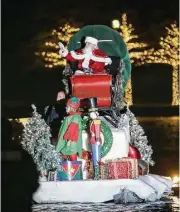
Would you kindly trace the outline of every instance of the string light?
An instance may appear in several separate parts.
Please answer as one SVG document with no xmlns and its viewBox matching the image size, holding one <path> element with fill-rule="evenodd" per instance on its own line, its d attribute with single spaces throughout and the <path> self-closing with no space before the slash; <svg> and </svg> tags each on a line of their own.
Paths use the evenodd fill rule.
<svg viewBox="0 0 180 212">
<path fill-rule="evenodd" d="M 140 58 L 140 65 L 142 65 L 144 60 L 147 63 L 153 63 L 168 64 L 172 66 L 173 67 L 172 78 L 172 105 L 179 105 L 179 70 L 178 72 L 179 64 L 179 54 L 178 56 L 179 50 L 179 39 L 180 33 L 178 27 L 176 23 L 174 23 L 169 26 L 171 27 L 165 27 L 166 31 L 166 35 L 163 37 L 161 37 L 159 42 L 160 48 L 156 50 L 152 51 L 149 51 L 149 52 L 146 57 L 146 58 Z"/>
<path fill-rule="evenodd" d="M 148 47 L 148 43 L 138 42 L 133 42 L 131 41 L 138 38 L 138 36 L 134 34 L 133 35 L 134 29 L 131 24 L 127 24 L 127 15 L 123 13 L 122 18 L 122 22 L 120 26 L 121 33 L 120 31 L 120 33 L 126 43 L 128 49 L 131 62 L 138 66 L 144 65 L 146 63 L 155 63 L 168 64 L 172 66 L 173 67 L 172 80 L 172 105 L 179 105 L 180 102 L 179 97 L 179 73 L 178 69 L 179 65 L 179 58 L 178 54 L 179 44 L 179 35 L 180 35 L 178 27 L 176 23 L 171 24 L 170 27 L 166 27 L 166 35 L 165 37 L 161 37 L 159 44 L 160 44 L 160 48 L 156 50 L 153 48 L 141 51 L 139 51 L 141 48 Z M 132 87 L 131 78 L 130 78 L 127 84 L 125 95 L 126 100 L 130 106 L 133 104 L 132 91 Z"/>
<path fill-rule="evenodd" d="M 178 29 L 177 24 L 171 24 L 170 28 L 166 27 L 167 32 L 166 36 L 161 38 L 159 43 L 161 47 L 157 50 L 154 50 L 153 48 L 145 50 L 142 48 L 147 48 L 149 44 L 142 42 L 137 42 L 136 39 L 138 39 L 138 35 L 134 34 L 134 29 L 132 25 L 127 22 L 127 14 L 123 13 L 121 23 L 119 27 L 120 29 L 120 33 L 127 46 L 129 53 L 131 63 L 137 65 L 135 66 L 140 66 L 146 63 L 157 63 L 168 64 L 173 67 L 172 80 L 172 105 L 179 105 L 179 74 L 178 70 L 179 62 L 178 52 L 179 46 L 178 38 L 180 34 Z M 51 68 L 59 66 L 66 66 L 66 60 L 60 56 L 57 50 L 60 47 L 56 44 L 60 41 L 64 43 L 66 48 L 69 41 L 72 36 L 73 36 L 75 32 L 79 31 L 81 29 L 71 26 L 68 22 L 62 27 L 57 28 L 59 29 L 52 29 L 52 41 L 45 41 L 43 51 L 37 52 L 35 54 L 43 59 L 46 68 Z M 126 100 L 129 105 L 133 104 L 132 92 L 132 88 L 131 77 L 127 84 L 125 95 Z"/>
<path fill-rule="evenodd" d="M 116 29 L 120 28 L 120 24 L 119 20 L 113 20 L 112 22 L 112 26 L 115 30 Z"/>
<path fill-rule="evenodd" d="M 44 43 L 43 51 L 37 52 L 35 54 L 40 57 L 41 57 L 45 64 L 46 69 L 47 68 L 51 68 L 59 66 L 63 66 L 63 68 L 66 64 L 66 60 L 60 56 L 57 50 L 60 47 L 56 44 L 58 44 L 58 42 L 62 42 L 65 46 L 67 48 L 68 43 L 70 39 L 74 34 L 76 32 L 80 30 L 81 29 L 73 26 L 72 26 L 68 23 L 67 22 L 64 26 L 60 27 L 57 29 L 53 29 L 51 35 L 51 39 L 52 41 L 49 40 Z"/>
<path fill-rule="evenodd" d="M 134 34 L 134 29 L 132 25 L 127 22 L 127 17 L 126 13 L 122 14 L 122 15 L 120 27 L 120 34 L 125 42 L 127 46 L 127 50 L 128 49 L 131 62 L 131 63 L 135 63 L 137 65 L 140 58 L 142 59 L 142 57 L 144 58 L 148 53 L 147 49 L 146 51 L 142 50 L 142 48 L 147 47 L 148 47 L 148 44 L 143 42 L 138 42 L 135 40 L 139 38 L 138 35 Z M 125 92 L 125 96 L 126 102 L 130 105 L 134 104 L 133 103 L 132 92 L 132 88 L 131 77 L 128 81 Z M 140 64 L 144 61 L 142 61 L 138 63 Z"/>
</svg>

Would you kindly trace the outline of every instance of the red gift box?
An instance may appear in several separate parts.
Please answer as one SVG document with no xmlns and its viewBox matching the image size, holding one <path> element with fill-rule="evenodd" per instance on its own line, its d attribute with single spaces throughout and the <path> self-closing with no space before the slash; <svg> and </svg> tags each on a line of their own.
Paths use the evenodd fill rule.
<svg viewBox="0 0 180 212">
<path fill-rule="evenodd" d="M 137 159 L 125 158 L 124 158 L 117 161 L 111 162 L 108 163 L 109 175 L 109 179 L 130 179 L 134 178 L 138 176 L 138 166 Z"/>
<path fill-rule="evenodd" d="M 105 179 L 109 179 L 109 170 L 108 163 L 99 162 L 101 163 L 99 163 L 100 169 L 100 179 L 104 180 Z"/>
</svg>

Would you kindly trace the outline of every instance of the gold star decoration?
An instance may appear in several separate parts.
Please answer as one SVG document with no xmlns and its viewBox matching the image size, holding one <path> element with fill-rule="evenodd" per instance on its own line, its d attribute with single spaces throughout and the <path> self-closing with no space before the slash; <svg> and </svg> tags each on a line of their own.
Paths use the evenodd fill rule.
<svg viewBox="0 0 180 212">
<path fill-rule="evenodd" d="M 75 171 L 75 169 L 74 168 L 70 168 L 70 173 L 74 173 Z"/>
</svg>

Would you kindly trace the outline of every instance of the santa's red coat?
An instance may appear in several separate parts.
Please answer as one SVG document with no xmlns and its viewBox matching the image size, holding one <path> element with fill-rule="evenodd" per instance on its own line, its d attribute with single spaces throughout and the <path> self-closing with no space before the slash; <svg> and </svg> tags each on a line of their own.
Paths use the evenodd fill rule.
<svg viewBox="0 0 180 212">
<path fill-rule="evenodd" d="M 92 53 L 83 53 L 82 49 L 80 49 L 76 51 L 66 52 L 64 55 L 64 57 L 68 60 L 66 61 L 74 62 L 78 61 L 78 69 L 81 70 L 88 68 L 90 68 L 93 74 L 101 74 L 105 73 L 105 65 L 107 65 L 107 61 L 108 55 L 103 52 L 99 49 L 94 49 Z"/>
</svg>

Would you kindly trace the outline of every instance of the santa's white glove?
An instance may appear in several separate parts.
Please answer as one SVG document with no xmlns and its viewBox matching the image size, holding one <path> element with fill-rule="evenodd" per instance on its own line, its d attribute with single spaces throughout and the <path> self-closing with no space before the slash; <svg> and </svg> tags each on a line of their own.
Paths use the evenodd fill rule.
<svg viewBox="0 0 180 212">
<path fill-rule="evenodd" d="M 68 53 L 68 49 L 67 51 L 64 46 L 60 41 L 58 44 L 60 48 L 59 54 L 63 57 L 66 57 Z"/>
<path fill-rule="evenodd" d="M 110 65 L 112 64 L 112 62 L 111 58 L 107 57 L 109 58 L 104 59 L 107 60 L 104 62 Z"/>
<path fill-rule="evenodd" d="M 65 50 L 65 48 L 63 44 L 64 43 L 59 42 L 58 44 L 60 48 L 60 50 L 63 50 L 61 51 Z"/>
</svg>

